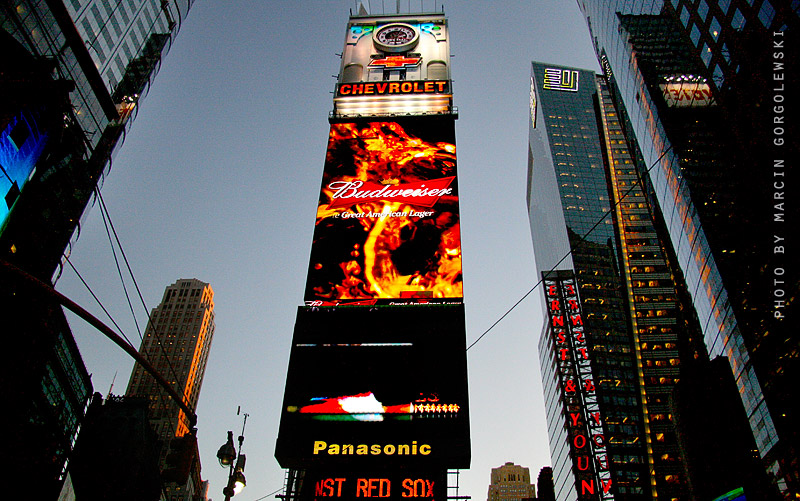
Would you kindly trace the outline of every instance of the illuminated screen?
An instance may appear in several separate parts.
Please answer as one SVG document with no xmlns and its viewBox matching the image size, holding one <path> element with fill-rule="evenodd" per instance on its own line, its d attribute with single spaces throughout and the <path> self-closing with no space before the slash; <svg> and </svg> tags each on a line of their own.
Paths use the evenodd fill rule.
<svg viewBox="0 0 800 501">
<path fill-rule="evenodd" d="M 0 232 L 4 226 L 9 213 L 34 167 L 44 148 L 47 138 L 46 133 L 39 131 L 35 118 L 32 113 L 23 112 L 11 119 L 0 133 L 0 193 L 4 197 L 0 204 Z"/>
<path fill-rule="evenodd" d="M 368 121 L 335 123 L 331 125 L 305 295 L 306 304 L 312 306 L 334 305 L 344 303 L 369 304 L 394 304 L 462 301 L 461 243 L 458 200 L 454 119 L 450 117 L 415 117 L 390 122 Z"/>
<path fill-rule="evenodd" d="M 375 307 L 353 306 L 330 308 L 301 307 L 298 312 L 287 378 L 276 457 L 283 468 L 342 467 L 374 468 L 393 465 L 423 467 L 467 468 L 469 464 L 469 435 L 464 310 L 459 304 L 409 307 Z"/>
<path fill-rule="evenodd" d="M 664 100 L 669 107 L 704 107 L 716 105 L 712 91 L 708 83 L 682 80 L 678 77 L 670 81 L 659 84 Z"/>
<path fill-rule="evenodd" d="M 443 500 L 447 497 L 446 470 L 410 471 L 399 469 L 376 472 L 328 471 L 306 471 L 303 481 L 303 487 L 298 498 L 302 501 L 352 501 L 363 498 L 380 498 L 385 501 L 426 501 Z"/>
<path fill-rule="evenodd" d="M 743 488 L 738 488 L 712 500 L 714 501 L 745 501 L 746 497 Z"/>
</svg>

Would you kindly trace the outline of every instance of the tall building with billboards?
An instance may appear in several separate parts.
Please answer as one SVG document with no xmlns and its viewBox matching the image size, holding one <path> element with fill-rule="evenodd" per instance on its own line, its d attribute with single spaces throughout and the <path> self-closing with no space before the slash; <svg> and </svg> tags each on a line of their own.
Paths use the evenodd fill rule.
<svg viewBox="0 0 800 501">
<path fill-rule="evenodd" d="M 544 307 L 548 318 L 539 344 L 557 499 L 687 499 L 685 464 L 679 452 L 671 407 L 671 394 L 687 364 L 706 358 L 696 325 L 684 312 L 683 286 L 672 270 L 671 258 L 657 228 L 654 208 L 649 204 L 636 174 L 634 149 L 627 142 L 605 80 L 589 71 L 533 62 L 531 80 L 531 122 L 529 142 L 529 211 L 537 268 L 543 278 Z"/>
<path fill-rule="evenodd" d="M 789 256 L 797 244 L 790 226 L 800 215 L 799 207 L 788 194 L 795 175 L 788 165 L 799 154 L 797 124 L 788 118 L 797 107 L 797 98 L 787 90 L 798 85 L 798 64 L 791 52 L 797 45 L 800 14 L 795 3 L 769 0 L 728 0 L 610 1 L 580 0 L 597 54 L 619 110 L 623 132 L 640 153 L 637 168 L 661 214 L 679 270 L 685 281 L 711 357 L 726 356 L 749 420 L 752 434 L 767 471 L 787 497 L 800 495 L 799 440 L 796 381 L 800 372 L 797 355 L 800 345 L 792 320 L 797 314 L 798 272 Z"/>
<path fill-rule="evenodd" d="M 305 293 L 305 305 L 298 308 L 275 456 L 281 466 L 301 475 L 304 483 L 288 494 L 302 498 L 413 497 L 429 499 L 446 497 L 447 468 L 469 468 L 470 456 L 465 330 L 455 132 L 456 117 L 450 82 L 448 23 L 443 14 L 369 15 L 363 10 L 348 21 L 339 77 L 336 85 Z"/>
<path fill-rule="evenodd" d="M 190 409 L 196 409 L 215 329 L 213 291 L 210 285 L 195 279 L 181 279 L 166 288 L 161 303 L 152 310 L 139 352 L 162 374 L 168 379 L 187 404 Z M 188 417 L 168 395 L 161 385 L 137 363 L 134 367 L 128 385 L 126 396 L 146 398 L 149 402 L 149 421 L 161 442 L 160 471 L 170 470 L 170 455 L 183 455 L 190 458 L 191 467 L 189 478 L 166 486 L 168 490 L 201 488 L 199 473 L 200 468 L 196 440 Z"/>
<path fill-rule="evenodd" d="M 14 335 L 17 346 L 3 357 L 0 392 L 7 397 L 7 415 L 15 432 L 7 447 L 20 453 L 3 472 L 41 487 L 43 492 L 56 492 L 63 480 L 66 462 L 92 390 L 88 376 L 60 305 L 21 282 L 19 274 L 4 265 L 7 261 L 48 284 L 59 276 L 61 264 L 80 228 L 81 217 L 107 172 L 113 155 L 136 114 L 138 102 L 144 96 L 194 0 L 46 0 L 11 0 L 0 3 L 0 198 L 0 312 L 7 322 L 4 330 Z"/>
</svg>

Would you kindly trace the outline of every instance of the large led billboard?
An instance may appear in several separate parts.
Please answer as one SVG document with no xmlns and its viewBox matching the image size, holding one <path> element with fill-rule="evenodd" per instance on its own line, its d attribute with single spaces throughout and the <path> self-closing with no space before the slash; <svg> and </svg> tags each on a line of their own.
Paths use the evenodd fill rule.
<svg viewBox="0 0 800 501">
<path fill-rule="evenodd" d="M 325 306 L 341 304 L 398 304 L 444 302 L 460 302 L 463 296 L 459 207 L 456 167 L 455 129 L 453 117 L 398 117 L 392 121 L 366 120 L 331 123 L 305 294 L 306 305 Z"/>
<path fill-rule="evenodd" d="M 464 310 L 462 304 L 440 305 L 371 307 L 351 306 L 332 308 L 299 307 L 288 371 L 276 455 L 281 467 L 301 469 L 384 469 L 388 467 L 427 468 L 469 468 L 470 456 Z"/>
</svg>

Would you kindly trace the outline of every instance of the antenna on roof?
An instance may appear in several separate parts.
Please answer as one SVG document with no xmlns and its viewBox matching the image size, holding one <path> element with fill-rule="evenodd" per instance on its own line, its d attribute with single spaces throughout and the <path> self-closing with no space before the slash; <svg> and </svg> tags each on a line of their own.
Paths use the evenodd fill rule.
<svg viewBox="0 0 800 501">
<path fill-rule="evenodd" d="M 107 397 L 111 396 L 113 388 L 117 375 L 117 371 L 115 371 L 115 373 L 112 379 L 109 390 L 108 391 Z"/>
</svg>

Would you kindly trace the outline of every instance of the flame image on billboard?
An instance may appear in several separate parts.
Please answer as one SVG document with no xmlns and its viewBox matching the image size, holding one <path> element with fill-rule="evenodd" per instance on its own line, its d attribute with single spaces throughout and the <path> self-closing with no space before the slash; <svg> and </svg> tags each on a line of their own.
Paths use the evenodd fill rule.
<svg viewBox="0 0 800 501">
<path fill-rule="evenodd" d="M 462 301 L 461 245 L 457 186 L 454 119 L 450 117 L 420 117 L 391 121 L 362 120 L 331 124 L 321 192 L 317 212 L 305 298 L 307 305 L 316 306 L 343 304 L 397 304 Z"/>
</svg>

